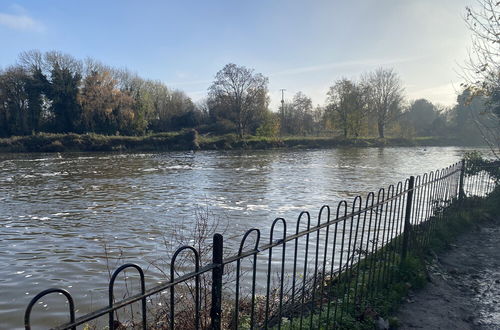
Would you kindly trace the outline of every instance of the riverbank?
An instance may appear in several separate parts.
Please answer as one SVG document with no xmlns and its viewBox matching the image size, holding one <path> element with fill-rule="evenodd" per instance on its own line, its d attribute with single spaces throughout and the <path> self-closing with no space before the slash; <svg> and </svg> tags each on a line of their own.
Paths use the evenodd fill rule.
<svg viewBox="0 0 500 330">
<path fill-rule="evenodd" d="M 418 329 L 500 329 L 500 307 L 498 303 L 500 292 L 500 262 L 498 258 L 498 246 L 500 246 L 500 219 L 498 212 L 500 201 L 497 194 L 495 201 L 497 206 L 484 211 L 476 221 L 459 235 L 452 243 L 447 244 L 447 249 L 429 257 L 426 267 L 427 283 L 423 289 L 414 291 L 409 294 L 397 314 L 398 328 L 403 330 Z"/>
<path fill-rule="evenodd" d="M 491 196 L 484 200 L 473 204 L 471 208 L 461 214 L 457 222 L 455 220 L 435 237 L 431 246 L 427 251 L 425 261 L 416 271 L 425 276 L 425 281 L 418 283 L 409 283 L 410 290 L 403 300 L 403 304 L 397 304 L 396 317 L 391 318 L 391 329 L 498 329 L 500 325 L 500 308 L 498 304 L 498 296 L 500 292 L 500 263 L 498 259 L 498 247 L 500 243 L 500 218 L 497 214 L 500 210 L 500 192 L 498 188 Z"/>
<path fill-rule="evenodd" d="M 220 136 L 200 135 L 194 130 L 187 130 L 181 132 L 161 133 L 144 136 L 110 136 L 94 134 L 53 134 L 43 133 L 26 136 L 18 136 L 0 139 L 0 152 L 60 152 L 73 151 L 77 152 L 116 151 L 173 151 L 206 150 L 238 150 L 283 149 L 312 149 L 345 147 L 424 146 L 471 146 L 465 142 L 454 138 L 428 137 L 406 138 L 387 138 L 383 139 L 369 137 L 355 138 L 327 137 L 286 137 L 280 138 L 249 136 L 242 139 L 233 134 L 229 134 Z"/>
<path fill-rule="evenodd" d="M 351 304 L 344 305 L 346 314 L 337 323 L 338 329 L 356 329 L 360 330 L 377 329 L 391 330 L 434 329 L 498 329 L 500 325 L 500 308 L 498 304 L 498 294 L 500 294 L 500 263 L 498 259 L 498 247 L 500 243 L 500 219 L 498 215 L 500 208 L 500 191 L 498 187 L 488 198 L 475 197 L 465 200 L 462 206 L 453 205 L 445 210 L 433 225 L 434 229 L 428 237 L 429 246 L 423 251 L 410 251 L 405 260 L 401 262 L 401 255 L 397 256 L 389 267 L 398 269 L 394 282 L 387 286 L 375 283 L 375 293 L 367 298 L 365 310 L 360 311 L 351 298 Z M 355 280 L 347 281 L 348 292 L 361 290 Z M 329 324 L 321 317 L 315 320 L 319 329 L 327 329 L 321 324 Z M 384 260 L 383 249 L 373 256 L 376 259 Z"/>
</svg>

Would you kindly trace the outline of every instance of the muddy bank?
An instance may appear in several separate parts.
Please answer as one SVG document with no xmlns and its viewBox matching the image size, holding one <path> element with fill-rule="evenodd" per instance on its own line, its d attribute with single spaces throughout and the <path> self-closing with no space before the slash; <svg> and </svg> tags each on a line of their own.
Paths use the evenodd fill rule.
<svg viewBox="0 0 500 330">
<path fill-rule="evenodd" d="M 497 215 L 497 219 L 488 219 L 468 232 L 460 236 L 454 245 L 446 252 L 435 256 L 428 269 L 429 284 L 423 289 L 410 295 L 400 310 L 397 316 L 401 325 L 399 329 L 500 329 L 500 260 L 499 256 L 500 240 L 500 219 Z"/>
<path fill-rule="evenodd" d="M 5 139 L 0 139 L 0 152 L 54 152 L 77 151 L 88 151 L 92 152 L 99 151 L 168 151 L 195 150 L 199 149 L 197 132 L 193 130 L 189 130 L 178 133 L 163 133 L 146 136 L 108 136 L 93 134 L 39 134 L 27 136 L 12 137 Z"/>
<path fill-rule="evenodd" d="M 188 130 L 180 132 L 161 133 L 144 136 L 107 136 L 95 134 L 48 134 L 44 133 L 27 136 L 23 136 L 0 139 L 0 152 L 54 152 L 77 151 L 162 151 L 217 150 L 248 150 L 271 149 L 311 149 L 345 147 L 373 147 L 396 146 L 408 147 L 415 146 L 469 146 L 466 142 L 451 138 L 444 138 L 430 137 L 409 139 L 401 138 L 366 138 L 348 139 L 336 137 L 292 137 L 276 138 L 249 136 L 242 139 L 233 134 L 223 135 L 224 136 L 199 135 L 196 130 Z"/>
<path fill-rule="evenodd" d="M 201 137 L 199 140 L 201 149 L 209 150 L 224 149 L 271 149 L 278 148 L 301 149 L 331 148 L 340 147 L 369 147 L 402 146 L 407 147 L 416 146 L 463 146 L 465 143 L 456 139 L 448 138 L 437 138 L 433 137 L 409 139 L 403 138 L 355 138 L 325 137 L 295 137 L 273 138 L 249 137 L 242 140 L 238 139 L 231 135 L 221 136 L 222 137 L 207 138 Z"/>
</svg>

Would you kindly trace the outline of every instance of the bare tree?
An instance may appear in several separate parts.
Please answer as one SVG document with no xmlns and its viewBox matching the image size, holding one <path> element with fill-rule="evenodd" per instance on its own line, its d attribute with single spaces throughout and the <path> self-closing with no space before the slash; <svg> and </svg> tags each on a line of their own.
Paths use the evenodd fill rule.
<svg viewBox="0 0 500 330">
<path fill-rule="evenodd" d="M 474 92 L 479 92 L 491 94 L 494 90 L 498 90 L 500 69 L 500 2 L 497 0 L 476 0 L 477 8 L 466 7 L 466 14 L 465 21 L 472 35 L 472 45 L 464 69 L 465 87 L 469 88 Z"/>
<path fill-rule="evenodd" d="M 376 117 L 378 132 L 380 138 L 384 138 L 384 134 L 386 126 L 397 119 L 401 113 L 404 96 L 404 88 L 402 87 L 402 83 L 397 73 L 392 69 L 387 69 L 381 67 L 363 77 L 363 84 L 367 92 L 367 98 L 369 111 Z"/>
<path fill-rule="evenodd" d="M 472 46 L 469 52 L 468 58 L 463 69 L 463 77 L 465 81 L 462 86 L 469 90 L 472 97 L 480 96 L 488 98 L 486 110 L 478 114 L 473 114 L 474 121 L 476 125 L 481 132 L 483 138 L 490 147 L 497 158 L 500 158 L 499 150 L 500 148 L 500 1 L 496 0 L 477 0 L 476 8 L 466 7 L 466 14 L 465 21 L 472 35 Z"/>
<path fill-rule="evenodd" d="M 254 73 L 254 70 L 241 66 L 230 63 L 216 74 L 215 80 L 209 88 L 209 97 L 212 105 L 216 108 L 220 116 L 224 118 L 232 121 L 236 124 L 238 133 L 241 138 L 252 122 L 257 122 L 259 118 L 267 111 L 269 101 L 268 92 L 268 79 L 259 73 Z"/>
<path fill-rule="evenodd" d="M 24 68 L 29 71 L 33 70 L 34 69 L 45 70 L 47 69 L 42 52 L 38 50 L 28 50 L 30 51 L 25 51 L 19 54 L 19 64 Z"/>
</svg>

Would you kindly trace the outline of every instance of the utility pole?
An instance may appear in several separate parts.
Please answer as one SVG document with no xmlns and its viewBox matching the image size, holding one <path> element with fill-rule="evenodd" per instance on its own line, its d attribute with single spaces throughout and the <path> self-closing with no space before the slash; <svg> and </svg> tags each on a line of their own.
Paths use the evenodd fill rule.
<svg viewBox="0 0 500 330">
<path fill-rule="evenodd" d="M 281 104 L 281 109 L 280 132 L 282 136 L 284 132 L 284 121 L 285 117 L 284 104 L 284 91 L 286 91 L 286 89 L 280 89 L 282 95 Z"/>
</svg>

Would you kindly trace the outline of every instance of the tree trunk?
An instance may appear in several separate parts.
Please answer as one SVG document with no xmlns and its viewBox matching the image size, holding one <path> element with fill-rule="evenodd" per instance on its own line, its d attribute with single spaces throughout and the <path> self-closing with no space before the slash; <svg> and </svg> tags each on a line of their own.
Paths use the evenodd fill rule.
<svg viewBox="0 0 500 330">
<path fill-rule="evenodd" d="M 243 126 L 240 121 L 238 124 L 238 132 L 240 139 L 243 139 Z"/>
<path fill-rule="evenodd" d="M 378 122 L 378 126 L 379 138 L 384 138 L 384 123 L 382 122 Z"/>
</svg>

